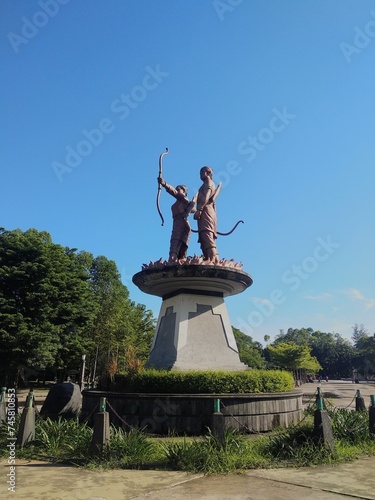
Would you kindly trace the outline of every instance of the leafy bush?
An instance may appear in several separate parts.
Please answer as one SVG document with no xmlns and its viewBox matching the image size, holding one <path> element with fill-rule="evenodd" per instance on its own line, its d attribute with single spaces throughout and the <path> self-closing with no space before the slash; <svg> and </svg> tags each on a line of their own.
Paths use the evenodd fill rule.
<svg viewBox="0 0 375 500">
<path fill-rule="evenodd" d="M 252 370 L 235 372 L 215 371 L 188 371 L 184 372 L 148 369 L 132 376 L 120 375 L 116 376 L 113 389 L 118 391 L 148 393 L 193 394 L 233 394 L 285 392 L 291 391 L 294 387 L 293 378 L 289 372 L 274 370 Z"/>
</svg>

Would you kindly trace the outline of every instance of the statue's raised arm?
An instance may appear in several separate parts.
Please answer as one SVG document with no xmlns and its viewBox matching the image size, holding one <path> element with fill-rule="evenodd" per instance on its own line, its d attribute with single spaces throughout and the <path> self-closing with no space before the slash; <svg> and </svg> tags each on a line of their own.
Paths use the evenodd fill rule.
<svg viewBox="0 0 375 500">
<path fill-rule="evenodd" d="M 176 200 L 171 207 L 173 222 L 172 232 L 170 242 L 169 259 L 169 263 L 176 263 L 186 258 L 189 241 L 190 237 L 191 229 L 188 219 L 190 213 L 195 212 L 195 202 L 194 198 L 190 201 L 187 196 L 188 188 L 184 185 L 179 185 L 175 188 L 169 184 L 159 175 L 158 180 L 159 186 L 164 188 Z"/>
</svg>

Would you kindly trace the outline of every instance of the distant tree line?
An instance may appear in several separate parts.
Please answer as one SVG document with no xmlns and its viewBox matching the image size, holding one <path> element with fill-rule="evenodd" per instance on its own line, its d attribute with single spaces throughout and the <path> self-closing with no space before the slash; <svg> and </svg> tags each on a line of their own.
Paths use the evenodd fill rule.
<svg viewBox="0 0 375 500">
<path fill-rule="evenodd" d="M 285 334 L 282 329 L 273 342 L 264 348 L 260 343 L 253 341 L 250 337 L 234 329 L 241 359 L 253 368 L 280 368 L 295 372 L 295 376 L 299 379 L 298 372 L 302 370 L 305 374 L 318 375 L 331 379 L 344 378 L 352 378 L 354 369 L 361 377 L 375 377 L 375 334 L 370 335 L 363 325 L 354 324 L 353 329 L 352 342 L 344 338 L 338 333 L 315 331 L 311 328 L 293 329 L 289 328 Z M 265 336 L 265 342 L 269 340 L 270 336 Z"/>
</svg>

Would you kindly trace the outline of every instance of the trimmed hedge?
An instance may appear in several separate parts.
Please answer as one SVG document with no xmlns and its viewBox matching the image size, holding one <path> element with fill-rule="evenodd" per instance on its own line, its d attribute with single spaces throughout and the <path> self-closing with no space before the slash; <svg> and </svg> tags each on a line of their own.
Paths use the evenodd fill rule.
<svg viewBox="0 0 375 500">
<path fill-rule="evenodd" d="M 148 369 L 134 375 L 117 375 L 113 384 L 106 389 L 124 392 L 141 393 L 199 394 L 231 394 L 287 392 L 294 390 L 294 383 L 292 373 L 276 370 L 252 370 L 235 372 L 215 371 L 172 371 Z"/>
</svg>

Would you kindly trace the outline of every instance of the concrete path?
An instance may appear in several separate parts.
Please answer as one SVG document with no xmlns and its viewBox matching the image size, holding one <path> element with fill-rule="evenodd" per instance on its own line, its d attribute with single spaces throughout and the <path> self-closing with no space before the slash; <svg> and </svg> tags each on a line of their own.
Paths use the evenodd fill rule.
<svg viewBox="0 0 375 500">
<path fill-rule="evenodd" d="M 375 456 L 358 460 L 350 464 L 294 469 L 258 469 L 239 474 L 205 476 L 168 471 L 134 471 L 126 470 L 104 471 L 90 471 L 73 467 L 48 464 L 44 462 L 31 462 L 16 460 L 15 475 L 15 492 L 7 492 L 10 466 L 6 461 L 0 462 L 0 499 L 63 500 L 199 500 L 278 500 L 283 497 L 292 500 L 330 500 L 354 498 L 375 500 Z M 357 389 L 365 400 L 366 407 L 369 407 L 370 396 L 375 394 L 375 384 L 356 384 L 338 381 L 319 384 L 324 395 L 335 405 L 354 408 Z M 306 400 L 314 396 L 318 383 L 302 385 Z"/>
<path fill-rule="evenodd" d="M 348 498 L 367 499 L 375 499 L 375 457 L 370 458 L 358 460 L 350 464 L 312 468 L 255 470 L 243 474 L 215 475 L 211 476 L 191 475 L 182 472 L 138 471 L 121 470 L 111 471 L 91 471 L 70 467 L 58 466 L 35 462 L 31 463 L 19 462 L 16 468 L 16 492 L 7 492 L 6 475 L 9 471 L 9 466 L 3 462 L 0 467 L 1 474 L 0 499 L 61 500 L 191 500 L 278 500 L 284 498 L 291 500 L 331 500 Z"/>
</svg>

